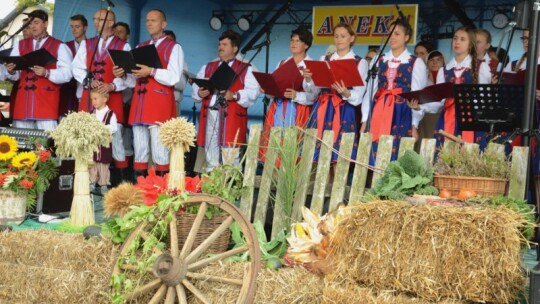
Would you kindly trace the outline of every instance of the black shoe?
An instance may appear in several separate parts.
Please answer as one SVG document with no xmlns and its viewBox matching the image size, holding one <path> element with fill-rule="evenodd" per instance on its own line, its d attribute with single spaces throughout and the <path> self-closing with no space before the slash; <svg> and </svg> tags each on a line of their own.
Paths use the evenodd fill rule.
<svg viewBox="0 0 540 304">
<path fill-rule="evenodd" d="M 146 177 L 147 175 L 147 170 L 134 170 L 135 178 L 135 179 L 140 176 Z"/>
<path fill-rule="evenodd" d="M 163 177 L 164 176 L 169 172 L 167 171 L 156 171 L 156 175 L 159 176 Z"/>
</svg>

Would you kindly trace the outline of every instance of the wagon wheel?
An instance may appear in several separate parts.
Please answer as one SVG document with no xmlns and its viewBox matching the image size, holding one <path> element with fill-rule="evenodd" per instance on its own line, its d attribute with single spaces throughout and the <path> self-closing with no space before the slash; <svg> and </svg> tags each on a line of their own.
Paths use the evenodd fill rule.
<svg viewBox="0 0 540 304">
<path fill-rule="evenodd" d="M 252 303 L 255 295 L 257 274 L 260 270 L 260 249 L 256 235 L 248 219 L 244 217 L 240 210 L 228 202 L 218 197 L 210 195 L 195 194 L 189 196 L 184 205 L 200 205 L 200 208 L 182 248 L 178 246 L 179 241 L 177 235 L 176 214 L 168 227 L 169 240 L 165 249 L 153 248 L 154 252 L 159 255 L 153 265 L 142 270 L 145 274 L 145 278 L 138 287 L 123 295 L 126 301 L 142 302 L 146 299 L 152 298 L 148 303 L 187 303 L 187 293 L 189 292 L 202 303 L 211 303 L 207 298 L 192 282 L 198 281 L 202 284 L 212 284 L 219 283 L 237 287 L 239 291 L 239 296 L 236 303 Z M 250 260 L 241 277 L 233 278 L 197 273 L 197 271 L 202 269 L 213 263 L 221 261 L 228 257 L 248 252 L 250 256 Z M 209 257 L 201 256 L 208 248 L 233 222 L 237 222 L 246 239 L 245 245 Z M 198 247 L 192 248 L 198 231 L 207 209 L 210 205 L 218 207 L 229 215 Z M 149 237 L 147 233 L 155 222 L 145 222 L 139 224 L 135 230 L 130 234 L 120 249 L 119 261 L 127 253 L 134 242 L 140 243 Z M 139 272 L 137 261 L 124 261 L 114 266 L 113 274 L 122 275 L 126 278 L 136 278 Z"/>
</svg>

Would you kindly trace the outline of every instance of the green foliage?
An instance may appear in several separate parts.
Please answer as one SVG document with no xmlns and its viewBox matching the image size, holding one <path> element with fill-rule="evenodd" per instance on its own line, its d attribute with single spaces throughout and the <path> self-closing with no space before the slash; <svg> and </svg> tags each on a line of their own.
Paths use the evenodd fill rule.
<svg viewBox="0 0 540 304">
<path fill-rule="evenodd" d="M 31 7 L 36 6 L 40 4 L 45 4 L 46 2 L 46 0 L 17 0 L 17 4 L 16 7 L 20 9 L 27 7 Z"/>
<path fill-rule="evenodd" d="M 383 174 L 377 181 L 374 187 L 367 192 L 362 201 L 369 201 L 377 199 L 401 200 L 413 194 L 434 195 L 438 195 L 438 190 L 432 185 L 433 177 L 433 169 L 427 168 L 422 157 L 413 151 L 407 151 L 403 156 L 396 161 L 390 162 Z"/>
<path fill-rule="evenodd" d="M 272 263 L 267 263 L 267 266 L 272 266 L 273 269 L 277 265 L 276 260 L 280 260 L 282 256 L 286 253 L 288 244 L 286 240 L 287 236 L 284 229 L 272 240 L 268 241 L 264 230 L 264 226 L 260 221 L 256 221 L 253 225 L 258 240 L 261 253 L 261 260 L 266 261 L 272 261 Z M 235 248 L 239 247 L 247 243 L 239 225 L 235 222 L 230 226 L 231 236 L 235 244 Z M 234 261 L 240 261 L 244 262 L 249 260 L 249 251 L 242 254 L 230 257 L 229 260 Z"/>
<path fill-rule="evenodd" d="M 510 162 L 504 153 L 497 151 L 493 145 L 489 145 L 484 152 L 478 152 L 477 150 L 468 148 L 463 145 L 446 145 L 441 149 L 434 167 L 436 173 L 441 175 L 460 176 L 483 177 L 505 179 L 509 179 L 510 169 Z"/>
</svg>

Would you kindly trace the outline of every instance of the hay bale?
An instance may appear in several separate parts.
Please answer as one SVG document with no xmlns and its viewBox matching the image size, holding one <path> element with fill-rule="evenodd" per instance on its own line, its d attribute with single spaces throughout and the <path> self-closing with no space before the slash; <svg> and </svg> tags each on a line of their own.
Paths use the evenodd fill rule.
<svg viewBox="0 0 540 304">
<path fill-rule="evenodd" d="M 356 283 L 350 280 L 340 282 L 332 281 L 325 279 L 325 285 L 322 300 L 322 304 L 348 304 L 353 303 L 376 304 L 434 304 L 435 302 L 431 302 L 404 294 L 400 294 L 395 291 L 390 290 L 376 291 L 370 288 L 357 285 Z M 450 299 L 444 299 L 435 303 L 441 304 L 464 304 L 467 302 L 463 301 Z"/>
<path fill-rule="evenodd" d="M 413 205 L 403 202 L 373 202 L 352 207 L 352 214 L 341 222 L 332 241 L 333 248 L 328 257 L 337 263 L 336 269 L 331 278 L 335 282 L 350 280 L 356 284 L 373 287 L 377 291 L 392 290 L 415 295 L 427 301 L 440 301 L 446 298 L 482 302 L 509 303 L 516 299 L 518 294 L 525 286 L 525 272 L 520 261 L 520 246 L 523 240 L 519 228 L 524 226 L 525 220 L 520 214 L 506 208 L 462 207 L 422 205 Z"/>
<path fill-rule="evenodd" d="M 308 271 L 301 267 L 296 267 L 292 268 L 283 268 L 277 271 L 263 269 L 258 276 L 255 303 L 276 304 L 283 304 L 306 303 L 314 304 L 321 303 L 321 298 L 323 290 L 323 279 Z M 230 304 L 236 303 L 240 289 L 230 285 L 215 283 L 207 283 L 198 281 L 193 283 L 208 299 L 211 303 Z M 210 265 L 199 272 L 201 273 L 230 278 L 242 278 L 243 274 L 243 269 L 247 264 L 243 263 L 229 262 L 223 262 Z M 192 297 L 188 301 L 188 303 L 201 303 Z"/>
<path fill-rule="evenodd" d="M 0 263 L 0 303 L 110 303 L 109 294 L 110 289 L 109 284 L 113 264 L 117 255 L 117 250 L 111 242 L 92 239 L 87 241 L 79 234 L 68 234 L 45 230 L 0 233 L 0 255 L 2 259 Z"/>
</svg>

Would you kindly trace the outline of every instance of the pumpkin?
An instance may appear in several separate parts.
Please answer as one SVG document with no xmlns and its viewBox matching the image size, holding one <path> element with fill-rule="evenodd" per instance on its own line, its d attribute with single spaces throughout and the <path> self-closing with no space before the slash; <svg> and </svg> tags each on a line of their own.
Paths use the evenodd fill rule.
<svg viewBox="0 0 540 304">
<path fill-rule="evenodd" d="M 469 188 L 461 188 L 457 198 L 460 200 L 466 200 L 470 198 L 474 197 L 477 195 L 475 191 Z"/>
<path fill-rule="evenodd" d="M 445 189 L 442 189 L 439 193 L 439 197 L 444 198 L 449 198 L 453 195 L 452 194 L 449 190 Z"/>
</svg>

